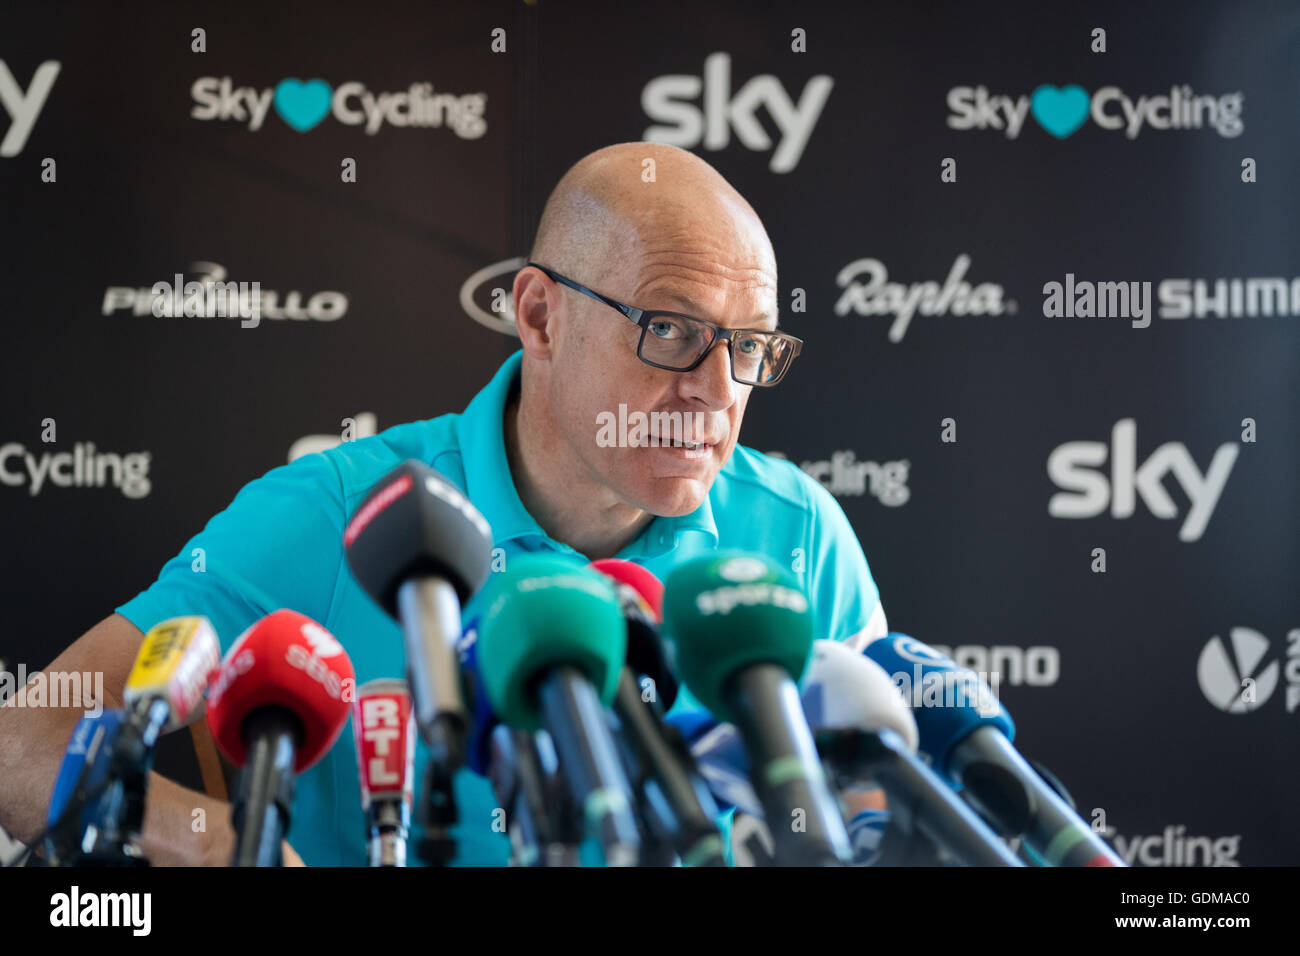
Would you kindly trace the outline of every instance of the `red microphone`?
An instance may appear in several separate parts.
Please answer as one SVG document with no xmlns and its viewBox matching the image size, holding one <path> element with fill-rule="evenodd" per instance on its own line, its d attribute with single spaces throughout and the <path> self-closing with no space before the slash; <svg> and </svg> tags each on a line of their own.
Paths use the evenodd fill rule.
<svg viewBox="0 0 1300 956">
<path fill-rule="evenodd" d="M 353 667 L 341 645 L 326 629 L 302 614 L 286 609 L 271 613 L 247 629 L 229 649 L 209 693 L 207 721 L 220 750 L 241 769 L 239 788 L 231 812 L 236 834 L 234 866 L 280 866 L 281 843 L 288 829 L 295 777 L 312 766 L 330 749 L 346 722 L 355 682 Z"/>
<path fill-rule="evenodd" d="M 664 585 L 653 572 L 630 561 L 619 559 L 603 559 L 591 563 L 591 567 L 618 582 L 630 586 L 651 609 L 656 621 L 661 621 L 664 589 Z"/>
<path fill-rule="evenodd" d="M 652 572 L 632 562 L 620 559 L 603 559 L 591 563 L 591 567 L 612 580 L 627 624 L 627 666 L 634 674 L 643 694 L 651 694 L 647 702 L 653 701 L 665 711 L 672 706 L 679 689 L 668 650 L 660 635 L 664 585 Z"/>
<path fill-rule="evenodd" d="M 352 714 L 363 810 L 365 814 L 369 844 L 369 865 L 404 867 L 413 801 L 414 717 L 409 689 L 405 681 L 397 679 L 376 679 L 363 684 L 358 690 Z"/>
</svg>

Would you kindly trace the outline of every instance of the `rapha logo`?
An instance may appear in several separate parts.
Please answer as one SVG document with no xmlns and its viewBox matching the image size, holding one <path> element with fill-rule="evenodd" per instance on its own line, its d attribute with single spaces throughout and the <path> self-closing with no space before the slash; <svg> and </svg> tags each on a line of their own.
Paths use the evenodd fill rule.
<svg viewBox="0 0 1300 956">
<path fill-rule="evenodd" d="M 733 129 L 741 144 L 752 151 L 771 151 L 773 143 L 755 115 L 758 107 L 764 106 L 781 134 L 768 167 L 775 173 L 788 173 L 796 167 L 835 82 L 828 74 L 817 75 L 808 80 L 796 106 L 778 78 L 768 74 L 753 77 L 733 94 L 731 90 L 731 58 L 726 52 L 716 52 L 706 57 L 703 77 L 686 74 L 666 75 L 650 80 L 642 90 L 641 103 L 648 117 L 665 125 L 648 126 L 643 135 L 644 140 L 691 149 L 700 145 L 711 152 L 727 148 Z M 691 102 L 702 96 L 702 109 Z"/>
<path fill-rule="evenodd" d="M 894 316 L 887 338 L 894 343 L 901 341 L 914 315 L 934 316 L 949 314 L 956 316 L 1014 314 L 1018 308 L 1014 301 L 1004 301 L 1004 287 L 991 282 L 973 286 L 963 280 L 972 260 L 969 255 L 961 254 L 956 257 L 947 278 L 942 285 L 933 281 L 905 285 L 889 281 L 886 266 L 875 258 L 858 258 L 842 268 L 836 276 L 836 283 L 844 290 L 833 308 L 836 316 L 844 316 L 851 310 L 861 316 Z"/>
<path fill-rule="evenodd" d="M 1212 515 L 1239 452 L 1239 446 L 1229 441 L 1218 447 L 1204 475 L 1184 444 L 1175 442 L 1162 443 L 1140 466 L 1136 457 L 1136 419 L 1129 418 L 1118 421 L 1113 427 L 1111 446 L 1096 441 L 1075 441 L 1063 443 L 1051 452 L 1046 463 L 1049 476 L 1062 491 L 1053 495 L 1047 504 L 1050 516 L 1060 518 L 1090 518 L 1102 514 L 1109 504 L 1113 518 L 1131 518 L 1139 496 L 1154 516 L 1164 519 L 1176 518 L 1180 512 L 1162 482 L 1171 472 L 1189 499 L 1191 506 L 1177 536 L 1183 542 L 1199 541 Z M 1111 480 L 1098 468 L 1106 463 L 1109 452 L 1111 460 Z"/>
</svg>

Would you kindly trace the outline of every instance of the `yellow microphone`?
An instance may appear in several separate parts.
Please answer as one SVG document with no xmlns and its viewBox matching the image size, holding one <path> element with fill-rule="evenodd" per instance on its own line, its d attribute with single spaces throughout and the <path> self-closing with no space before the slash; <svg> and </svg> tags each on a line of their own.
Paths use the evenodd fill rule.
<svg viewBox="0 0 1300 956">
<path fill-rule="evenodd" d="M 143 732 L 149 743 L 160 733 L 168 732 L 189 723 L 202 713 L 205 689 L 220 668 L 220 648 L 215 630 L 209 620 L 202 616 L 186 616 L 168 619 L 153 626 L 145 636 L 124 689 L 124 703 L 133 721 Z"/>
</svg>

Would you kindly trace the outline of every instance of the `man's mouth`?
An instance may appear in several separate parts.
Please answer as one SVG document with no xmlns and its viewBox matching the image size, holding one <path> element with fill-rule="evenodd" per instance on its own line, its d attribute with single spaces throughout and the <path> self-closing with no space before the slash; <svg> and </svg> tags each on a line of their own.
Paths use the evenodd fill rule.
<svg viewBox="0 0 1300 956">
<path fill-rule="evenodd" d="M 689 451 L 706 451 L 714 447 L 715 442 L 671 439 L 666 440 L 654 439 L 651 443 L 662 446 L 683 448 Z"/>
</svg>

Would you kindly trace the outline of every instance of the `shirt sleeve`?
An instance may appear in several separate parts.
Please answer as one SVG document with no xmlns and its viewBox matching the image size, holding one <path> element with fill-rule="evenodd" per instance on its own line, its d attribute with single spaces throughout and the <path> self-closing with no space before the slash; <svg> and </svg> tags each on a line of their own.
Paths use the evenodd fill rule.
<svg viewBox="0 0 1300 956">
<path fill-rule="evenodd" d="M 156 582 L 116 610 L 143 631 L 169 616 L 204 615 L 212 621 L 224 652 L 242 631 L 269 612 L 288 607 L 324 624 L 329 615 L 337 577 L 343 565 L 342 535 L 345 513 L 342 483 L 337 467 L 326 454 L 316 453 L 274 469 L 244 486 L 227 508 L 213 517 L 162 569 Z"/>
<path fill-rule="evenodd" d="M 845 641 L 856 650 L 861 650 L 870 640 L 887 634 L 887 625 L 878 590 L 859 540 L 838 502 L 818 481 L 809 477 L 805 483 L 811 498 L 810 543 L 805 578 L 816 621 L 814 637 Z"/>
</svg>

